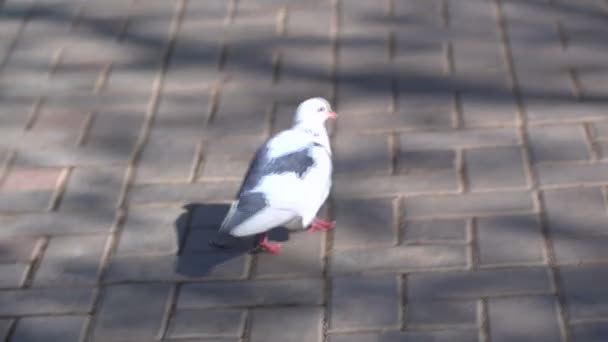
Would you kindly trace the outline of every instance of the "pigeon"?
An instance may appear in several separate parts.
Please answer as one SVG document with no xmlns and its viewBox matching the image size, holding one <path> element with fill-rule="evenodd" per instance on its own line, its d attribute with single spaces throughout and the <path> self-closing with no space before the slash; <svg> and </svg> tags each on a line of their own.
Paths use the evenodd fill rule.
<svg viewBox="0 0 608 342">
<path fill-rule="evenodd" d="M 267 232 L 274 228 L 282 226 L 292 230 L 305 229 L 309 231 L 320 230 L 325 231 L 334 227 L 335 223 L 327 220 L 316 218 L 317 213 L 328 197 L 332 182 L 332 153 L 325 123 L 327 119 L 336 117 L 328 101 L 323 98 L 315 97 L 303 101 L 296 109 L 292 127 L 277 134 L 266 142 L 256 151 L 236 197 L 220 227 L 219 233 L 238 238 L 255 236 L 255 250 L 264 250 L 274 254 L 281 253 L 281 244 L 269 242 Z M 211 242 L 217 247 L 228 247 L 217 240 Z"/>
</svg>

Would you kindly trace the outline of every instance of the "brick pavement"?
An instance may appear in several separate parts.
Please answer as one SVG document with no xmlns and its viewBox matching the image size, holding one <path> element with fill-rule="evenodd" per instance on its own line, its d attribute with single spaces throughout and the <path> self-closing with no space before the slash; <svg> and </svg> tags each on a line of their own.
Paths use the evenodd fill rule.
<svg viewBox="0 0 608 342">
<path fill-rule="evenodd" d="M 608 330 L 608 218 L 607 214 L 608 156 L 608 2 L 601 0 L 393 0 L 371 1 L 345 0 L 0 0 L 0 341 L 103 341 L 326 342 L 459 341 L 499 342 L 546 341 L 581 342 L 605 341 Z M 334 232 L 310 234 L 276 234 L 275 239 L 287 240 L 283 256 L 255 255 L 211 250 L 207 243 L 224 215 L 255 147 L 272 133 L 288 126 L 295 103 L 311 95 L 330 98 L 341 116 L 330 126 L 335 153 L 335 186 L 324 212 L 338 221 Z"/>
</svg>

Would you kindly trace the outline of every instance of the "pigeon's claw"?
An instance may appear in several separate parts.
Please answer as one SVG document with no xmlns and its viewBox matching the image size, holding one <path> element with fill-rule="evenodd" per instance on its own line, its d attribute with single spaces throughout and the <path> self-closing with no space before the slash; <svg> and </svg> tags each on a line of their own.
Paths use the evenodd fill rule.
<svg viewBox="0 0 608 342">
<path fill-rule="evenodd" d="M 327 220 L 316 218 L 315 218 L 307 230 L 309 232 L 313 232 L 317 230 L 323 231 L 327 231 L 332 229 L 335 227 L 335 223 L 336 222 Z"/>
<path fill-rule="evenodd" d="M 279 254 L 281 251 L 281 244 L 279 243 L 273 243 L 269 242 L 268 238 L 269 237 L 265 236 L 258 246 L 265 250 L 272 254 Z"/>
</svg>

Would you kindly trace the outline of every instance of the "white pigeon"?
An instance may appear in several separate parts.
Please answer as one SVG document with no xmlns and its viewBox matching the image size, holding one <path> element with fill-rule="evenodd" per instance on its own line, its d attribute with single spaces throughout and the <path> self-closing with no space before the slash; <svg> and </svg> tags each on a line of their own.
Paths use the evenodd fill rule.
<svg viewBox="0 0 608 342">
<path fill-rule="evenodd" d="M 329 195 L 331 185 L 332 165 L 330 141 L 325 126 L 325 120 L 337 117 L 327 100 L 317 97 L 304 101 L 297 107 L 292 128 L 283 131 L 274 136 L 258 149 L 251 163 L 237 196 L 220 228 L 220 234 L 226 233 L 234 237 L 242 237 L 256 235 L 256 247 L 275 254 L 280 252 L 281 244 L 268 242 L 267 232 L 276 227 L 283 226 L 290 229 L 327 230 L 333 228 L 333 222 L 316 218 L 317 213 Z M 215 246 L 225 247 L 214 241 Z"/>
</svg>

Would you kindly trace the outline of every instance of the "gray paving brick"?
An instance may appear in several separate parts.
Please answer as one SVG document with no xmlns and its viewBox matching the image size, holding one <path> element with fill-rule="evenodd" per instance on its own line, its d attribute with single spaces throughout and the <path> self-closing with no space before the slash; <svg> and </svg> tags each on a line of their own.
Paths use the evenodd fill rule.
<svg viewBox="0 0 608 342">
<path fill-rule="evenodd" d="M 255 309 L 252 314 L 252 326 L 249 340 L 253 342 L 274 341 L 296 342 L 303 341 L 317 342 L 322 340 L 323 311 L 322 308 L 310 307 L 294 307 L 292 308 L 273 308 Z"/>
<path fill-rule="evenodd" d="M 237 338 L 241 336 L 245 325 L 246 311 L 235 309 L 222 309 L 205 310 L 188 309 L 184 310 L 178 310 L 174 315 L 169 326 L 167 334 L 168 338 L 197 338 L 220 337 L 233 337 Z"/>
<path fill-rule="evenodd" d="M 419 327 L 428 326 L 468 326 L 475 327 L 477 324 L 477 314 L 478 302 L 471 300 L 457 301 L 459 300 L 448 301 L 434 300 L 430 301 L 426 300 L 413 300 L 406 303 L 406 323 L 408 327 L 413 326 Z"/>
<path fill-rule="evenodd" d="M 209 97 L 199 91 L 193 91 L 173 93 L 169 87 L 162 97 L 160 101 L 157 115 L 155 116 L 154 125 L 155 128 L 161 130 L 165 129 L 169 131 L 177 129 L 186 134 L 186 138 L 192 135 L 200 135 L 209 116 Z M 214 78 L 198 79 L 196 83 L 208 83 L 217 81 Z M 188 84 L 188 80 L 184 78 L 178 80 L 182 87 Z M 190 72 L 190 68 L 182 67 L 185 71 Z M 195 73 L 193 76 L 197 77 L 200 76 Z M 207 53 L 206 49 L 201 53 Z M 175 59 L 175 51 L 173 56 Z"/>
<path fill-rule="evenodd" d="M 346 136 L 339 136 L 332 147 L 334 168 L 336 174 L 388 174 L 391 166 L 391 157 L 388 144 L 388 137 L 385 135 L 372 135 L 366 136 L 352 135 Z M 366 143 L 361 144 L 362 140 Z"/>
<path fill-rule="evenodd" d="M 7 339 L 9 332 L 10 329 L 12 324 L 12 320 L 8 319 L 1 319 L 0 322 L 0 338 L 4 340 Z"/>
<path fill-rule="evenodd" d="M 72 172 L 61 204 L 61 210 L 74 211 L 85 211 L 98 210 L 101 208 L 115 208 L 122 186 L 125 171 L 125 167 L 105 167 L 96 169 L 77 168 Z"/>
<path fill-rule="evenodd" d="M 599 188 L 567 188 L 569 189 L 549 190 L 543 192 L 549 226 L 554 238 L 574 238 L 589 235 L 608 234 L 608 228 L 606 225 L 608 218 L 606 212 L 603 194 Z"/>
<path fill-rule="evenodd" d="M 563 341 L 560 331 L 557 314 L 557 302 L 554 297 L 517 297 L 513 298 L 497 298 L 488 300 L 488 311 L 490 326 L 490 334 L 492 341 L 500 342 L 515 341 Z"/>
<path fill-rule="evenodd" d="M 31 213 L 24 215 L 14 216 L 4 222 L 3 228 L 0 232 L 0 236 L 16 237 L 23 236 L 55 235 L 75 234 L 84 233 L 105 233 L 109 232 L 115 219 L 115 214 L 113 210 L 100 209 L 95 211 L 69 213 L 59 212 L 37 213 Z"/>
<path fill-rule="evenodd" d="M 439 150 L 476 147 L 489 146 L 510 146 L 518 144 L 517 131 L 513 128 L 489 128 L 487 129 L 473 129 L 455 130 L 401 133 L 400 138 L 400 150 L 405 151 L 430 150 Z"/>
<path fill-rule="evenodd" d="M 465 267 L 467 263 L 466 258 L 466 251 L 464 246 L 444 245 L 427 245 L 423 246 L 408 246 L 384 247 L 360 249 L 350 249 L 342 251 L 334 251 L 331 260 L 331 273 L 348 273 L 359 272 L 369 270 L 394 270 L 407 271 L 436 268 L 444 268 Z"/>
<path fill-rule="evenodd" d="M 347 97 L 343 95 L 337 109 L 339 114 L 338 121 L 338 127 L 345 132 L 382 132 L 399 130 L 439 128 L 449 128 L 451 123 L 451 114 L 450 109 L 422 111 L 416 111 L 404 105 L 395 113 L 390 113 L 391 105 L 390 99 L 384 99 L 380 100 L 372 98 L 368 95 L 353 92 L 353 94 Z M 386 88 L 378 91 L 389 91 L 388 86 Z M 364 112 L 360 112 L 364 108 L 369 108 Z M 352 111 L 355 114 L 349 115 Z"/>
<path fill-rule="evenodd" d="M 405 242 L 458 242 L 465 243 L 467 239 L 467 222 L 463 219 L 450 219 L 446 220 L 411 221 L 404 224 L 401 228 L 403 232 L 402 235 Z"/>
<path fill-rule="evenodd" d="M 130 192 L 129 196 L 131 204 L 171 203 L 209 202 L 228 201 L 233 200 L 240 185 L 240 180 L 235 181 L 207 182 L 203 182 L 192 184 L 159 184 L 134 186 Z"/>
<path fill-rule="evenodd" d="M 398 86 L 399 92 L 397 99 L 397 108 L 398 116 L 415 127 L 425 128 L 449 128 L 452 123 L 453 114 L 455 110 L 453 95 L 444 89 L 433 89 L 432 95 L 416 93 L 411 93 L 409 87 L 410 87 L 409 80 L 406 79 L 404 83 L 402 79 Z"/>
<path fill-rule="evenodd" d="M 330 338 L 329 342 L 366 342 L 370 341 L 379 342 L 474 342 L 478 341 L 478 331 L 448 330 L 443 331 L 436 331 L 416 332 L 412 331 L 404 332 L 370 332 L 353 334 L 333 335 Z"/>
<path fill-rule="evenodd" d="M 527 184 L 526 177 L 524 173 L 522 149 L 518 147 L 501 147 L 497 148 L 475 149 L 465 151 L 465 160 L 469 185 L 472 191 L 487 189 L 512 188 L 524 188 Z"/>
<path fill-rule="evenodd" d="M 178 251 L 179 234 L 177 223 L 179 216 L 183 213 L 183 209 L 179 207 L 131 207 L 127 215 L 123 230 L 121 234 L 116 253 L 119 256 L 139 254 L 172 254 Z"/>
<path fill-rule="evenodd" d="M 231 282 L 191 284 L 186 284 L 182 286 L 177 304 L 177 308 L 205 308 L 239 306 L 294 305 L 320 305 L 323 300 L 323 285 L 321 279 L 289 279 L 285 280 L 258 280 L 246 282 Z"/>
<path fill-rule="evenodd" d="M 608 241 L 608 236 L 604 235 L 589 235 L 573 233 L 574 234 L 564 233 L 559 233 L 552 238 L 556 259 L 561 263 L 601 262 L 608 260 L 608 251 L 603 247 Z"/>
<path fill-rule="evenodd" d="M 592 184 L 598 184 L 608 182 L 608 164 L 600 163 L 589 164 L 575 163 L 565 163 L 556 168 L 555 165 L 547 164 L 542 164 L 536 165 L 537 174 L 541 185 L 545 186 L 556 185 L 569 185 Z"/>
<path fill-rule="evenodd" d="M 379 197 L 386 197 L 400 195 L 404 193 L 422 193 L 445 192 L 455 192 L 458 188 L 458 181 L 456 172 L 452 170 L 439 170 L 441 171 L 426 173 L 413 173 L 395 176 L 372 176 L 364 178 L 358 177 L 336 177 L 333 186 L 333 194 L 336 198 Z"/>
<path fill-rule="evenodd" d="M 394 214 L 394 199 L 387 199 L 359 200 L 336 200 L 335 218 L 337 224 L 334 234 L 334 248 L 353 247 L 363 247 L 372 245 L 389 246 L 396 244 L 396 231 L 393 220 Z"/>
<path fill-rule="evenodd" d="M 107 236 L 103 235 L 99 236 L 57 237 L 52 238 L 48 245 L 41 263 L 35 275 L 33 286 L 46 285 L 93 285 L 96 283 L 98 271 L 107 240 Z"/>
<path fill-rule="evenodd" d="M 62 288 L 32 289 L 0 291 L 0 315 L 8 316 L 53 314 L 54 315 L 80 312 L 85 313 L 91 309 L 93 298 L 93 291 L 88 288 L 75 288 L 66 287 Z"/>
<path fill-rule="evenodd" d="M 235 253 L 216 252 L 215 253 L 172 255 L 139 255 L 120 257 L 116 257 L 112 259 L 106 280 L 110 282 L 137 281 L 190 280 L 195 278 L 228 280 L 241 279 L 246 275 L 247 255 L 235 255 Z"/>
<path fill-rule="evenodd" d="M 170 286 L 161 284 L 137 284 L 135 285 L 123 285 L 106 287 L 103 296 L 103 301 L 97 315 L 95 326 L 92 332 L 93 340 L 100 341 L 105 341 L 113 339 L 130 339 L 151 340 L 158 336 L 162 321 Z"/>
<path fill-rule="evenodd" d="M 534 210 L 534 204 L 530 193 L 517 191 L 510 192 L 470 193 L 459 195 L 434 195 L 415 197 L 406 200 L 405 212 L 406 218 L 432 217 L 443 216 L 466 216 L 495 214 L 517 212 L 529 212 Z"/>
<path fill-rule="evenodd" d="M 323 249 L 325 237 L 324 234 L 316 233 L 299 232 L 299 233 L 290 233 L 288 242 L 284 243 L 284 247 L 279 259 L 274 255 L 265 253 L 258 256 L 255 274 L 257 277 L 288 276 L 320 276 L 323 270 L 322 259 Z"/>
<path fill-rule="evenodd" d="M 11 212 L 45 211 L 50 206 L 50 202 L 58 182 L 61 172 L 61 168 L 29 167 L 17 167 L 11 169 L 0 187 L 0 211 Z"/>
<path fill-rule="evenodd" d="M 9 264 L 0 264 L 0 274 L 2 275 L 0 278 L 0 289 L 5 288 L 18 288 L 23 282 L 25 278 L 25 274 L 28 268 L 27 264 L 19 263 L 13 263 Z"/>
<path fill-rule="evenodd" d="M 32 191 L 12 192 L 0 192 L 0 212 L 5 213 L 39 212 L 48 210 L 51 204 L 52 192 L 50 191 L 40 191 L 30 190 Z"/>
<path fill-rule="evenodd" d="M 212 178 L 217 177 L 236 177 L 240 178 L 243 177 L 257 149 L 264 141 L 263 136 L 253 136 L 251 137 L 230 137 L 215 139 L 207 141 L 204 157 L 204 163 L 201 173 L 202 177 L 208 177 Z"/>
<path fill-rule="evenodd" d="M 447 150 L 438 150 L 434 151 L 399 151 L 397 158 L 397 168 L 399 172 L 407 172 L 413 170 L 432 170 L 453 169 L 455 166 L 455 161 L 456 155 L 455 151 Z"/>
<path fill-rule="evenodd" d="M 481 264 L 524 263 L 538 263 L 544 261 L 544 255 L 542 238 L 539 219 L 535 216 L 503 216 L 505 217 L 481 218 L 478 221 L 478 229 L 479 261 Z"/>
<path fill-rule="evenodd" d="M 425 298 L 459 298 L 463 297 L 474 298 L 506 294 L 525 294 L 548 293 L 552 290 L 548 270 L 540 267 L 533 268 L 512 268 L 459 272 L 413 274 L 408 277 L 408 298 L 416 299 Z"/>
<path fill-rule="evenodd" d="M 181 135 L 179 139 L 176 139 L 174 131 L 169 130 L 153 129 L 145 146 L 138 164 L 136 179 L 137 183 L 177 182 L 176 181 L 186 182 L 188 181 L 193 168 L 196 150 L 199 138 L 195 136 L 185 135 Z"/>
<path fill-rule="evenodd" d="M 601 317 L 608 317 L 608 278 L 608 267 L 601 265 L 589 265 L 587 266 L 565 266 L 560 269 L 560 273 L 561 281 L 563 285 L 562 290 L 567 302 L 569 316 L 571 320 L 576 320 L 591 319 Z"/>
<path fill-rule="evenodd" d="M 504 88 L 505 94 L 498 97 L 498 100 L 489 99 L 481 97 L 474 91 L 465 91 L 461 92 L 460 96 L 462 108 L 462 113 L 464 125 L 468 127 L 500 124 L 505 125 L 514 125 L 517 117 L 517 109 L 513 96 L 509 94 L 504 86 L 506 77 L 505 74 L 498 73 L 492 74 L 493 78 L 502 78 L 502 82 L 498 83 L 494 81 L 499 89 Z"/>
<path fill-rule="evenodd" d="M 359 328 L 397 328 L 400 324 L 400 318 L 401 302 L 398 279 L 394 276 L 369 276 L 365 277 L 339 277 L 333 278 L 330 306 L 330 330 L 345 330 Z"/>
<path fill-rule="evenodd" d="M 604 139 L 608 138 L 608 122 L 598 122 L 592 124 L 592 134 L 595 139 Z"/>
<path fill-rule="evenodd" d="M 84 334 L 84 328 L 86 320 L 85 316 L 43 316 L 41 317 L 26 317 L 19 319 L 11 341 L 18 342 L 55 341 L 78 342 Z"/>
<path fill-rule="evenodd" d="M 0 238 L 0 262 L 5 263 L 9 263 L 21 261 L 30 261 L 33 257 L 34 250 L 39 240 L 35 238 L 14 237 L 16 238 Z M 2 226 L 6 225 L 3 221 Z"/>
<path fill-rule="evenodd" d="M 584 133 L 581 126 L 573 125 L 561 126 L 551 126 L 531 127 L 528 129 L 533 158 L 535 162 L 554 161 L 587 160 L 590 156 L 584 138 Z"/>
<path fill-rule="evenodd" d="M 571 327 L 572 335 L 572 340 L 575 342 L 602 342 L 608 334 L 608 326 L 605 322 L 601 321 L 599 322 L 593 322 L 577 324 Z"/>
</svg>

